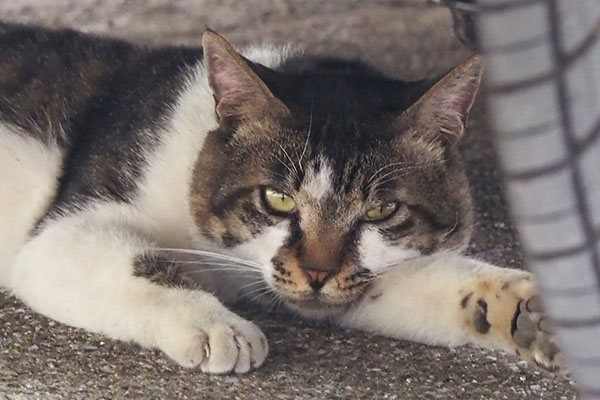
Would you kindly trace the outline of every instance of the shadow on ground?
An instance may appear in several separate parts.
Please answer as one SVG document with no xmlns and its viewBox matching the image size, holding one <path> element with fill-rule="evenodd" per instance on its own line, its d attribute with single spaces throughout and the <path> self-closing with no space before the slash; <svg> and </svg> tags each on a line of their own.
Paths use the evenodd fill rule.
<svg viewBox="0 0 600 400">
<path fill-rule="evenodd" d="M 299 398 L 464 399 L 573 399 L 578 397 L 569 381 L 499 353 L 470 348 L 448 349 L 431 347 L 303 322 L 285 315 L 266 316 L 251 310 L 241 310 L 257 322 L 270 339 L 271 352 L 265 367 L 247 376 L 208 376 L 179 368 L 161 354 L 61 325 L 33 313 L 19 302 L 0 293 L 0 398 L 118 398 L 295 399 Z M 27 0 L 0 2 L 0 19 L 53 26 L 69 26 L 152 45 L 173 43 L 196 45 L 208 25 L 239 45 L 261 42 L 301 44 L 311 53 L 364 59 L 392 76 L 413 79 L 440 74 L 469 55 L 451 34 L 450 17 L 446 10 L 402 5 L 402 0 L 330 0 L 323 2 L 304 0 L 175 0 Z M 475 200 L 477 224 L 470 253 L 495 264 L 519 268 L 522 264 L 522 256 L 507 214 L 484 110 L 480 100 L 474 111 L 468 135 L 461 146 L 467 162 Z"/>
</svg>

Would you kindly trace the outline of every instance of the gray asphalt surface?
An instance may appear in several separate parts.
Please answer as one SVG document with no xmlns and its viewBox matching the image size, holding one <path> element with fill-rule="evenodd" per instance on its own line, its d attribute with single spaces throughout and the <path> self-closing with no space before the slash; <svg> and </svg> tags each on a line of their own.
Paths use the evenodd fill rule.
<svg viewBox="0 0 600 400">
<path fill-rule="evenodd" d="M 248 376 L 210 376 L 179 368 L 159 352 L 142 349 L 135 345 L 113 341 L 56 323 L 32 312 L 16 299 L 0 293 L 0 399 L 58 398 L 281 399 L 325 398 L 432 399 L 576 399 L 577 395 L 570 381 L 500 353 L 466 347 L 455 349 L 437 348 L 299 321 L 285 315 L 264 315 L 255 310 L 241 309 L 241 313 L 254 319 L 270 339 L 271 353 L 264 367 Z M 455 65 L 469 54 L 453 36 L 448 12 L 444 9 L 402 6 L 402 0 L 361 1 L 357 0 L 256 0 L 250 1 L 220 0 L 0 0 L 0 19 L 54 26 L 69 26 L 149 44 L 198 44 L 206 24 L 239 45 L 261 42 L 302 44 L 310 53 L 335 55 L 366 60 L 390 75 L 412 79 L 439 74 Z M 498 265 L 520 268 L 523 262 L 521 251 L 508 217 L 484 108 L 480 99 L 474 109 L 467 136 L 461 146 L 467 163 L 475 201 L 477 224 L 470 253 Z"/>
</svg>

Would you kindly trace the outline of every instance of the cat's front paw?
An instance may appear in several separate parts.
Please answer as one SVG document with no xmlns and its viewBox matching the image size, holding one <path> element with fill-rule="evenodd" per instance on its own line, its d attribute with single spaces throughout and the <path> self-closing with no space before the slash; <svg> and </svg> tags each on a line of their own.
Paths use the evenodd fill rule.
<svg viewBox="0 0 600 400">
<path fill-rule="evenodd" d="M 551 370 L 557 370 L 563 368 L 563 356 L 559 349 L 553 340 L 549 321 L 542 313 L 542 309 L 538 296 L 533 296 L 528 299 L 523 299 L 519 303 L 514 316 L 511 329 L 512 338 L 517 346 L 516 353 L 545 368 Z"/>
<path fill-rule="evenodd" d="M 492 348 L 500 348 L 516 354 L 525 359 L 549 370 L 555 370 L 563 368 L 563 357 L 553 340 L 548 319 L 543 315 L 535 284 L 530 273 L 519 271 L 511 271 L 509 277 L 502 275 L 495 279 L 483 279 L 477 282 L 474 291 L 466 294 L 461 301 L 461 305 L 468 314 L 468 318 L 477 338 L 479 343 Z"/>
<path fill-rule="evenodd" d="M 183 367 L 192 368 L 200 367 L 203 372 L 219 374 L 234 372 L 239 373 L 245 373 L 260 366 L 264 361 L 268 353 L 268 343 L 266 337 L 255 324 L 235 315 L 222 318 L 212 318 L 208 321 L 196 324 L 175 324 L 165 330 L 165 334 L 159 341 L 159 348 Z"/>
</svg>

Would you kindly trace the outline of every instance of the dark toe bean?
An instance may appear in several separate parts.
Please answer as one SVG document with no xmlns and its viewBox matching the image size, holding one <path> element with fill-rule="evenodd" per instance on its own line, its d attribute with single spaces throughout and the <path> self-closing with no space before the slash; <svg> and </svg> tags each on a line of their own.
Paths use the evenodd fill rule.
<svg viewBox="0 0 600 400">
<path fill-rule="evenodd" d="M 527 311 L 532 312 L 541 312 L 542 310 L 540 298 L 537 296 L 532 296 L 526 303 L 526 307 Z"/>
<path fill-rule="evenodd" d="M 529 348 L 529 347 L 535 338 L 535 336 L 519 330 L 517 330 L 513 335 L 513 340 L 521 347 L 525 348 Z"/>
<path fill-rule="evenodd" d="M 516 322 L 518 330 L 525 332 L 531 335 L 535 335 L 536 327 L 537 329 L 536 324 L 531 318 L 530 314 L 525 313 L 521 313 L 518 317 Z"/>
<path fill-rule="evenodd" d="M 552 328 L 550 323 L 548 319 L 547 318 L 543 318 L 539 321 L 538 325 L 538 329 L 545 333 L 550 334 L 552 333 Z"/>
</svg>

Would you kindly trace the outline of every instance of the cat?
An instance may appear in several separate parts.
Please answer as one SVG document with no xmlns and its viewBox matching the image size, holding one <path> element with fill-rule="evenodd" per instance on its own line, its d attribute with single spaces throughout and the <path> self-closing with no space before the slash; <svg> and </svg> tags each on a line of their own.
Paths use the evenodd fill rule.
<svg viewBox="0 0 600 400">
<path fill-rule="evenodd" d="M 145 48 L 114 39 L 93 36 L 66 29 L 56 30 L 2 23 L 0 30 L 0 286 L 39 312 L 57 321 L 162 351 L 180 365 L 210 373 L 244 373 L 262 365 L 268 354 L 268 341 L 258 326 L 232 312 L 226 304 L 250 301 L 266 308 L 281 306 L 308 319 L 328 319 L 341 326 L 429 344 L 454 346 L 468 343 L 515 353 L 546 368 L 559 368 L 562 359 L 543 316 L 532 277 L 528 272 L 498 267 L 460 255 L 470 239 L 472 219 L 468 184 L 456 145 L 462 135 L 479 86 L 483 67 L 481 57 L 474 56 L 439 79 L 408 82 L 388 78 L 362 62 L 310 56 L 291 48 L 251 47 L 240 53 L 222 37 L 209 30 L 203 35 L 201 48 L 174 47 Z"/>
</svg>

